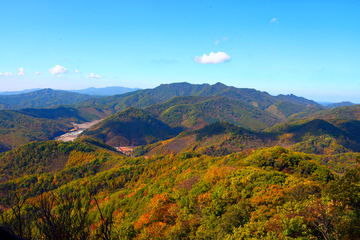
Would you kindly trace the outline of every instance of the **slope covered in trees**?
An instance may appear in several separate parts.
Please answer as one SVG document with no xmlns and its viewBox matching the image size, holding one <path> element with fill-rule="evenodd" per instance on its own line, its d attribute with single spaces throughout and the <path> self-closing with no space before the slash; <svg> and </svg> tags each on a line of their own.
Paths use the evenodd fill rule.
<svg viewBox="0 0 360 240">
<path fill-rule="evenodd" d="M 51 107 L 59 105 L 74 104 L 78 102 L 83 101 L 93 96 L 88 95 L 71 92 L 58 90 L 46 89 L 36 91 L 14 95 L 0 95 L 0 110 L 7 109 L 13 109 L 34 108 L 38 108 Z"/>
<path fill-rule="evenodd" d="M 12 111 L 2 110 L 0 113 L 0 142 L 12 148 L 15 148 L 20 146 L 31 141 L 42 141 L 51 139 L 62 134 L 66 131 L 72 128 L 72 126 L 68 124 L 61 123 L 50 119 L 39 118 L 35 118 L 18 112 Z"/>
<path fill-rule="evenodd" d="M 220 157 L 212 157 L 192 152 L 186 152 L 175 155 L 160 155 L 147 158 L 134 158 L 124 157 L 111 152 L 102 152 L 92 147 L 92 153 L 80 148 L 72 151 L 72 165 L 68 162 L 65 167 L 51 174 L 43 173 L 21 177 L 0 184 L 0 199 L 4 210 L 1 214 L 1 225 L 28 239 L 64 239 L 60 236 L 87 239 L 205 239 L 320 239 L 327 238 L 354 239 L 358 232 L 359 210 L 358 205 L 359 197 L 360 169 L 356 166 L 341 177 L 334 174 L 326 167 L 320 164 L 310 155 L 291 151 L 281 147 L 264 148 L 236 153 Z M 12 189 L 17 189 L 16 194 Z"/>
<path fill-rule="evenodd" d="M 24 141 L 48 139 L 59 129 L 67 130 L 70 126 L 63 123 L 70 121 L 83 121 L 117 112 L 84 133 L 81 139 L 71 142 L 43 141 L 30 143 L 0 154 L 0 226 L 27 239 L 356 239 L 360 230 L 359 194 L 360 190 L 360 112 L 358 106 L 345 107 L 323 110 L 305 99 L 294 96 L 274 96 L 251 89 L 238 89 L 221 84 L 209 85 L 197 85 L 178 83 L 101 99 L 90 99 L 75 108 L 62 107 L 51 109 L 25 109 L 17 111 L 0 111 L 1 134 L 11 140 Z M 105 143 L 115 146 L 145 144 L 134 151 L 136 157 L 124 156 Z M 0 149 L 8 150 L 12 145 L 0 142 Z M 264 131 L 255 131 L 271 127 Z"/>
<path fill-rule="evenodd" d="M 62 107 L 48 108 L 42 108 L 38 109 L 34 108 L 28 108 L 15 111 L 32 117 L 38 118 L 42 118 L 56 120 L 68 123 L 73 122 L 77 123 L 88 122 L 97 119 L 99 119 L 99 116 L 89 111 L 68 107 L 60 106 Z"/>
<path fill-rule="evenodd" d="M 238 125 L 257 130 L 264 129 L 275 124 L 280 122 L 280 119 L 267 112 L 243 102 L 222 97 L 202 98 L 194 97 L 190 98 L 186 97 L 184 101 L 182 97 L 178 97 L 170 100 L 162 104 L 157 104 L 144 109 L 151 113 L 156 117 L 173 127 L 178 127 L 180 126 L 186 129 L 199 129 L 205 125 L 220 121 L 227 121 Z"/>
<path fill-rule="evenodd" d="M 152 117 L 146 112 L 142 110 L 134 108 L 128 108 L 127 110 L 114 114 L 95 125 L 86 131 L 85 131 L 83 135 L 98 139 L 112 146 L 134 146 L 147 144 L 173 137 L 179 133 L 179 129 L 174 129 L 157 119 Z"/>
<path fill-rule="evenodd" d="M 354 103 L 347 101 L 343 101 L 345 102 L 333 103 L 326 105 L 326 107 L 332 109 L 330 108 L 334 108 L 346 106 L 351 106 L 355 105 Z"/>
<path fill-rule="evenodd" d="M 174 97 L 201 96 L 202 97 L 224 97 L 233 100 L 244 102 L 263 110 L 280 101 L 290 102 L 291 103 L 312 108 L 316 107 L 323 110 L 322 106 L 310 100 L 292 95 L 286 95 L 272 96 L 267 93 L 252 89 L 230 87 L 221 83 L 217 83 L 213 85 L 206 84 L 196 85 L 198 84 L 182 83 L 163 84 L 153 89 L 146 89 L 124 94 L 96 99 L 90 99 L 78 104 L 79 108 L 92 107 L 107 114 L 118 112 L 130 107 L 144 108 L 157 103 L 162 103 Z"/>
<path fill-rule="evenodd" d="M 227 122 L 218 122 L 208 125 L 201 129 L 192 131 L 187 131 L 180 134 L 175 138 L 164 141 L 154 143 L 154 144 L 136 147 L 133 154 L 139 156 L 144 155 L 148 156 L 170 154 L 177 154 L 181 152 L 187 152 L 191 151 L 210 156 L 223 156 L 235 152 L 239 152 L 256 148 L 273 146 L 279 143 L 279 140 L 276 134 L 271 134 L 252 131 Z"/>
</svg>

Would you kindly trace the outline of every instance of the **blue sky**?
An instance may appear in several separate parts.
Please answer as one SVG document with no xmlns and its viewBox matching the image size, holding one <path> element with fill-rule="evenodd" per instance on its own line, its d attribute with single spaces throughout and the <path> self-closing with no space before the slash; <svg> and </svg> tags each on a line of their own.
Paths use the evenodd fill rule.
<svg viewBox="0 0 360 240">
<path fill-rule="evenodd" d="M 360 103 L 360 1 L 305 1 L 269 1 L 149 1 L 90 1 L 72 0 L 54 1 L 0 0 L 1 9 L 0 20 L 0 91 L 9 91 L 33 88 L 82 89 L 89 87 L 123 86 L 128 87 L 153 88 L 163 83 L 182 82 L 213 84 L 219 82 L 241 88 L 254 88 L 274 95 L 291 93 L 318 101 L 329 101 L 333 102 L 347 100 Z"/>
</svg>

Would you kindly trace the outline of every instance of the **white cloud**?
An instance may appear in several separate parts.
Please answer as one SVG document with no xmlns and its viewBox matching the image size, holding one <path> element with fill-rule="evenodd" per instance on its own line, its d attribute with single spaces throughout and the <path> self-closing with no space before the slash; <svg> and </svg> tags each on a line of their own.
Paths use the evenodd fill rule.
<svg viewBox="0 0 360 240">
<path fill-rule="evenodd" d="M 53 75 L 59 75 L 65 73 L 67 73 L 67 69 L 59 65 L 57 65 L 54 67 L 49 69 L 49 72 Z"/>
<path fill-rule="evenodd" d="M 6 72 L 2 75 L 5 76 L 12 76 L 14 75 L 10 72 Z"/>
<path fill-rule="evenodd" d="M 218 45 L 216 44 L 220 43 L 220 40 L 216 40 L 214 43 L 214 45 Z"/>
<path fill-rule="evenodd" d="M 17 70 L 19 70 L 18 75 L 25 75 L 24 70 L 25 69 L 21 67 Z"/>
<path fill-rule="evenodd" d="M 205 54 L 201 57 L 197 56 L 193 59 L 198 63 L 205 64 L 214 64 L 223 63 L 229 61 L 230 61 L 231 57 L 227 54 L 225 52 L 221 52 L 215 53 L 212 52 L 208 55 Z"/>
<path fill-rule="evenodd" d="M 61 74 L 59 74 L 55 76 L 60 77 L 61 77 Z"/>
<path fill-rule="evenodd" d="M 3 73 L 0 72 L 0 76 L 3 76 Z"/>
<path fill-rule="evenodd" d="M 82 73 L 80 71 L 76 70 L 73 71 L 76 73 Z"/>
<path fill-rule="evenodd" d="M 278 23 L 278 18 L 272 18 L 270 22 L 271 23 Z"/>
<path fill-rule="evenodd" d="M 90 74 L 86 76 L 89 78 L 103 78 L 101 76 L 97 75 L 93 74 L 95 73 L 90 73 Z"/>
<path fill-rule="evenodd" d="M 37 71 L 33 73 L 36 73 L 34 74 L 41 75 L 41 73 Z"/>
</svg>

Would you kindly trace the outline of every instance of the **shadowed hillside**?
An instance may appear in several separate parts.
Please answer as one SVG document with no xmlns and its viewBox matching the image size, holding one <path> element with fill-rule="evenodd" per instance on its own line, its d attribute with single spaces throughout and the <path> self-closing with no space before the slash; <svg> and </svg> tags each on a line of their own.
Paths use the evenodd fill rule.
<svg viewBox="0 0 360 240">
<path fill-rule="evenodd" d="M 156 154 L 161 155 L 174 153 L 177 154 L 182 151 L 187 152 L 192 151 L 211 156 L 221 156 L 236 152 L 240 152 L 242 151 L 256 148 L 274 146 L 279 142 L 276 134 L 271 134 L 252 131 L 227 122 L 216 122 L 201 129 L 193 131 L 189 131 L 181 133 L 175 138 L 145 146 L 140 146 L 134 150 L 134 155 L 144 155 L 151 156 Z"/>
<path fill-rule="evenodd" d="M 15 148 L 20 146 L 31 141 L 43 141 L 52 139 L 62 134 L 66 131 L 72 128 L 72 125 L 61 123 L 54 120 L 41 118 L 37 118 L 29 116 L 13 111 L 2 110 L 0 113 L 0 141 L 11 148 Z"/>
<path fill-rule="evenodd" d="M 112 146 L 129 146 L 134 145 L 134 146 L 147 144 L 173 137 L 179 133 L 179 130 L 174 129 L 157 119 L 152 117 L 146 112 L 142 110 L 134 108 L 129 108 L 127 110 L 114 114 L 88 129 L 83 135 L 98 139 Z"/>
<path fill-rule="evenodd" d="M 95 120 L 100 118 L 95 114 L 88 112 L 90 111 L 80 110 L 75 108 L 67 107 L 58 107 L 56 108 L 44 108 L 40 109 L 28 108 L 20 110 L 17 111 L 17 112 L 30 116 L 38 118 L 43 118 L 50 119 L 67 122 L 73 122 L 78 123 L 87 122 Z"/>
</svg>

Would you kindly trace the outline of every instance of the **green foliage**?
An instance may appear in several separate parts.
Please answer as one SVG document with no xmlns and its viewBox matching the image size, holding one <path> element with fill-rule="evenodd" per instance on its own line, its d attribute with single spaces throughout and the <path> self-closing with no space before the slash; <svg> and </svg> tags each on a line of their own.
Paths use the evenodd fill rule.
<svg viewBox="0 0 360 240">
<path fill-rule="evenodd" d="M 145 111 L 134 108 L 130 108 L 122 112 L 113 115 L 105 119 L 101 122 L 95 125 L 83 133 L 83 135 L 98 139 L 112 146 L 134 146 L 147 144 L 155 142 L 159 140 L 167 139 L 176 135 L 179 132 L 160 121 L 148 115 Z"/>
<path fill-rule="evenodd" d="M 283 101 L 279 101 L 272 105 L 266 110 L 277 116 L 284 118 L 286 118 L 296 113 L 302 112 L 307 110 L 307 107 L 302 105 L 296 104 L 289 102 Z"/>
<path fill-rule="evenodd" d="M 350 236 L 358 230 L 356 223 L 358 219 L 358 168 L 354 169 L 339 178 L 310 155 L 296 152 L 280 147 L 266 148 L 214 158 L 194 152 L 183 152 L 177 155 L 156 156 L 149 158 L 128 158 L 98 149 L 94 146 L 87 150 L 87 145 L 79 140 L 69 145 L 63 145 L 62 149 L 67 149 L 73 153 L 72 158 L 88 156 L 88 160 L 64 168 L 52 174 L 45 173 L 26 176 L 0 184 L 1 202 L 4 206 L 12 202 L 11 189 L 16 189 L 27 204 L 34 203 L 39 208 L 42 198 L 47 195 L 46 201 L 52 200 L 50 196 L 56 196 L 59 200 L 53 201 L 50 210 L 57 218 L 52 221 L 59 221 L 60 231 L 67 231 L 71 225 L 67 216 L 61 214 L 60 209 L 74 209 L 66 215 L 72 216 L 76 211 L 85 218 L 87 223 L 81 231 L 72 230 L 77 237 L 81 233 L 86 234 L 86 239 L 95 239 L 101 236 L 108 239 L 120 238 L 125 239 L 166 239 L 170 238 L 199 239 L 313 239 L 320 238 L 324 234 L 328 236 Z M 29 222 L 35 226 L 32 238 L 36 239 L 44 233 L 45 226 L 38 223 L 36 217 Z M 72 206 L 65 196 L 76 196 L 78 203 Z M 23 211 L 24 217 L 30 216 L 31 211 Z M 71 151 L 72 144 L 80 146 Z M 230 124 L 229 128 L 236 132 L 237 128 L 232 129 Z M 226 126 L 225 122 L 218 126 Z"/>
<path fill-rule="evenodd" d="M 68 159 L 68 157 L 71 151 L 76 150 L 87 152 L 95 151 L 95 148 L 90 145 L 86 145 L 79 142 L 67 142 L 47 141 L 45 142 L 31 142 L 16 149 L 2 154 L 0 157 L 0 176 L 3 182 L 7 180 L 21 177 L 26 175 L 39 174 L 46 172 L 51 172 L 64 167 Z"/>
<path fill-rule="evenodd" d="M 0 95 L 0 103 L 5 103 L 5 105 L 2 105 L 2 109 L 12 109 L 35 108 L 40 108 L 58 106 L 56 105 L 74 104 L 78 102 L 83 101 L 93 96 L 71 92 L 58 90 L 47 89 L 43 89 L 37 91 L 15 95 Z"/>
<path fill-rule="evenodd" d="M 74 108 L 66 107 L 58 107 L 54 108 L 45 108 L 41 109 L 29 108 L 18 110 L 17 112 L 30 116 L 37 118 L 41 118 L 50 119 L 56 120 L 69 123 L 72 122 L 80 123 L 83 122 L 88 122 L 93 120 L 98 119 L 98 116 L 85 111 Z"/>
<path fill-rule="evenodd" d="M 58 122 L 50 119 L 36 118 L 12 111 L 7 111 L 3 110 L 5 111 L 0 111 L 0 142 L 12 148 L 15 148 L 20 146 L 31 141 L 41 141 L 53 139 L 53 138 L 62 134 L 67 130 L 71 129 L 71 125 Z"/>
<path fill-rule="evenodd" d="M 219 83 L 212 85 L 207 84 L 197 85 L 184 82 L 184 83 L 163 84 L 153 89 L 147 89 L 113 96 L 87 100 L 77 104 L 81 108 L 89 108 L 93 107 L 107 115 L 124 110 L 130 107 L 144 108 L 154 104 L 163 103 L 171 99 L 168 103 L 159 107 L 162 109 L 154 109 L 150 112 L 160 117 L 160 111 L 162 112 L 174 105 L 185 104 L 194 104 L 201 99 L 223 97 L 244 104 L 254 106 L 259 109 L 263 110 L 280 101 L 293 103 L 292 113 L 296 113 L 296 109 L 300 111 L 305 110 L 298 105 L 307 106 L 312 106 L 305 109 L 308 111 L 315 112 L 323 109 L 321 106 L 312 101 L 292 95 L 287 96 L 281 95 L 274 97 L 265 92 L 258 91 L 254 89 L 238 88 L 226 86 L 226 85 Z M 192 98 L 189 96 L 197 96 L 203 98 Z M 170 105 L 170 103 L 176 101 L 176 104 Z M 176 100 L 171 100 L 174 96 Z M 293 107 L 295 103 L 298 107 Z M 264 128 L 262 125 L 260 128 Z M 262 113 L 263 115 L 267 113 Z"/>
<path fill-rule="evenodd" d="M 167 102 L 148 107 L 145 110 L 149 112 L 171 126 L 176 127 L 180 126 L 189 129 L 197 129 L 202 127 L 205 125 L 220 121 L 227 121 L 238 125 L 257 130 L 263 129 L 273 125 L 279 122 L 278 118 L 267 112 L 238 100 L 230 100 L 224 97 L 216 97 L 208 98 L 200 97 L 184 98 L 178 98 L 172 99 Z"/>
</svg>

